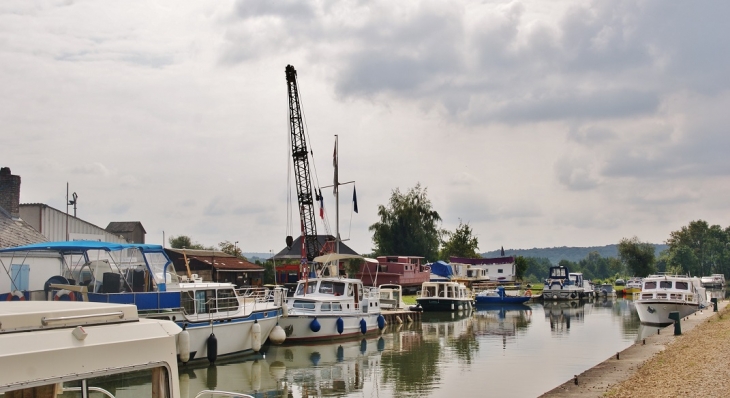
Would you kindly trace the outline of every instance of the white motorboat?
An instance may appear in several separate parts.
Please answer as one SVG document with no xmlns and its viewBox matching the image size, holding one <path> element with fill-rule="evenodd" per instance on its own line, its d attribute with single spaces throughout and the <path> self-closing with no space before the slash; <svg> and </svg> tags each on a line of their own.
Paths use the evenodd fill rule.
<svg viewBox="0 0 730 398">
<path fill-rule="evenodd" d="M 422 307 L 424 311 L 459 311 L 472 309 L 474 299 L 462 283 L 446 281 L 448 282 L 424 282 L 417 300 L 418 305 Z"/>
<path fill-rule="evenodd" d="M 626 297 L 630 297 L 635 293 L 640 292 L 642 288 L 642 282 L 643 282 L 642 278 L 635 277 L 630 279 L 629 279 L 626 283 L 624 290 L 624 295 L 625 293 Z"/>
<path fill-rule="evenodd" d="M 582 273 L 578 272 L 569 272 L 569 278 L 574 285 L 579 287 L 583 287 L 583 291 L 580 296 L 582 298 L 587 298 L 589 299 L 594 297 L 595 291 L 592 282 L 584 278 Z"/>
<path fill-rule="evenodd" d="M 381 310 L 398 310 L 405 309 L 405 305 L 402 300 L 402 286 L 395 284 L 383 284 L 379 286 L 380 300 Z"/>
<path fill-rule="evenodd" d="M 713 274 L 709 276 L 705 276 L 701 277 L 701 282 L 703 287 L 713 289 L 720 289 L 725 287 L 725 278 L 724 274 Z"/>
<path fill-rule="evenodd" d="M 180 279 L 161 245 L 124 244 L 90 241 L 48 242 L 0 250 L 0 263 L 9 279 L 0 278 L 0 292 L 11 290 L 0 295 L 12 300 L 73 301 L 134 304 L 142 317 L 171 320 L 187 331 L 190 338 L 190 355 L 181 355 L 180 361 L 206 359 L 213 363 L 219 356 L 257 352 L 276 327 L 285 295 L 283 290 L 262 288 L 237 290 L 233 284 L 204 282 L 195 275 Z M 14 278 L 12 270 L 15 264 L 31 264 L 36 260 L 43 260 L 38 266 L 31 266 L 25 278 Z M 283 331 L 279 331 L 277 342 L 284 338 Z"/>
<path fill-rule="evenodd" d="M 279 323 L 285 330 L 287 342 L 309 342 L 330 340 L 374 332 L 385 327 L 385 320 L 381 313 L 379 290 L 375 287 L 365 287 L 360 279 L 355 279 L 336 277 L 317 277 L 300 280 L 292 297 L 287 298 L 284 314 Z M 361 256 L 331 253 L 314 259 L 315 263 L 325 264 L 323 269 L 337 269 L 339 261 L 345 259 L 361 258 Z"/>
<path fill-rule="evenodd" d="M 643 279 L 642 291 L 634 294 L 634 301 L 641 323 L 656 325 L 668 325 L 674 322 L 669 317 L 670 312 L 677 312 L 680 318 L 686 317 L 707 305 L 705 290 L 701 285 L 700 278 L 676 275 L 653 275 Z"/>
<path fill-rule="evenodd" d="M 578 284 L 570 279 L 568 267 L 563 266 L 554 266 L 549 268 L 549 275 L 545 282 L 542 296 L 544 300 L 580 300 L 584 294 L 584 288 L 582 284 L 582 274 L 580 284 Z"/>
<path fill-rule="evenodd" d="M 27 301 L 23 302 L 0 302 L 0 360 L 4 365 L 0 377 L 0 396 L 9 397 L 103 396 L 114 398 L 114 394 L 122 393 L 137 397 L 181 397 L 176 354 L 187 340 L 187 333 L 171 321 L 140 318 L 134 305 L 57 301 Z M 109 380 L 125 384 L 125 388 L 118 391 L 108 388 Z M 250 397 L 249 395 L 217 391 L 218 396 Z"/>
<path fill-rule="evenodd" d="M 603 284 L 598 286 L 596 290 L 596 294 L 601 297 L 611 298 L 615 298 L 617 295 L 613 285 L 611 284 Z"/>
</svg>

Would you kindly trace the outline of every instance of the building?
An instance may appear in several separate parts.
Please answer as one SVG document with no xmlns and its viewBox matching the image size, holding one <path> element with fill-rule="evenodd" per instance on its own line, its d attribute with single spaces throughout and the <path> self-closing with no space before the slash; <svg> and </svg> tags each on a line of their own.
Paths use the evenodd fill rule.
<svg viewBox="0 0 730 398">
<path fill-rule="evenodd" d="M 124 237 L 118 234 L 106 231 L 105 229 L 59 210 L 45 204 L 37 203 L 31 203 L 29 204 L 20 204 L 20 217 L 27 222 L 40 233 L 49 241 L 84 240 L 89 240 L 119 243 L 129 243 Z"/>
<path fill-rule="evenodd" d="M 486 258 L 472 258 L 450 257 L 450 262 L 453 264 L 467 264 L 482 268 L 487 270 L 487 275 L 491 281 L 502 283 L 516 282 L 516 271 L 515 256 L 502 256 L 504 257 Z"/>
<path fill-rule="evenodd" d="M 190 274 L 196 274 L 205 281 L 220 282 L 229 282 L 239 286 L 259 286 L 263 285 L 264 267 L 217 250 L 199 250 L 166 248 L 165 250 L 172 261 L 177 275 L 186 276 L 188 273 L 188 268 L 185 264 L 185 257 L 187 257 Z"/>
<path fill-rule="evenodd" d="M 21 178 L 11 174 L 11 170 L 7 167 L 0 168 L 0 247 L 12 247 L 47 241 L 47 239 L 29 224 L 20 217 L 20 188 Z"/>
<path fill-rule="evenodd" d="M 124 237 L 129 243 L 135 243 L 144 244 L 145 240 L 146 232 L 140 221 L 129 221 L 127 222 L 110 222 L 105 229 L 107 232 Z"/>
</svg>

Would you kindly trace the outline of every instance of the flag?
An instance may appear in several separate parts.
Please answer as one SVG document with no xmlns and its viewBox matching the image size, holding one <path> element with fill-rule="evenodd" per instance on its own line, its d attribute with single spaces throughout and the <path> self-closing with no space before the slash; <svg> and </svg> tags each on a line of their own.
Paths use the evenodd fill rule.
<svg viewBox="0 0 730 398">
<path fill-rule="evenodd" d="M 318 195 L 317 193 L 317 198 L 319 202 L 320 206 L 320 216 L 323 220 L 324 218 L 324 208 L 323 197 L 321 193 L 321 189 L 320 188 Z"/>
<path fill-rule="evenodd" d="M 353 200 L 354 212 L 357 213 L 358 213 L 358 207 L 357 203 L 356 190 L 355 186 L 353 186 Z"/>
</svg>

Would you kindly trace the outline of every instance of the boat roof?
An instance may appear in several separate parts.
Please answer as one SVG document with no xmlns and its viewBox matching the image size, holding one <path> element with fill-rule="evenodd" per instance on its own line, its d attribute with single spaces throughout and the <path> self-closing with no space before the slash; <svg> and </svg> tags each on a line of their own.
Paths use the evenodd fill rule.
<svg viewBox="0 0 730 398">
<path fill-rule="evenodd" d="M 136 249 L 143 252 L 164 252 L 163 246 L 159 245 L 131 243 L 118 243 L 94 241 L 60 241 L 56 242 L 43 242 L 27 245 L 0 249 L 0 253 L 32 251 L 47 251 L 65 253 L 82 253 L 91 250 L 118 251 L 126 249 Z"/>
<path fill-rule="evenodd" d="M 348 278 L 332 277 L 317 277 L 315 278 L 309 278 L 305 280 L 303 279 L 298 281 L 298 283 L 313 283 L 319 281 L 328 281 L 339 282 L 358 283 L 362 283 L 361 279 Z"/>
<path fill-rule="evenodd" d="M 83 302 L 41 301 L 21 301 L 19 302 L 0 302 L 0 334 L 23 331 L 53 329 L 58 328 L 96 325 L 125 322 L 139 321 L 136 305 Z"/>
<path fill-rule="evenodd" d="M 314 262 L 323 263 L 348 259 L 363 259 L 363 257 L 358 255 L 338 253 L 329 253 L 324 255 L 316 257 L 313 260 Z"/>
</svg>

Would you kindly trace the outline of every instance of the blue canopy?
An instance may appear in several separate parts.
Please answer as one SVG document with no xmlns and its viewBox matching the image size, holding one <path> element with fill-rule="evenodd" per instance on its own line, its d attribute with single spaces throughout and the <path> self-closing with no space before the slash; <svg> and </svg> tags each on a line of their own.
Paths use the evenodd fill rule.
<svg viewBox="0 0 730 398">
<path fill-rule="evenodd" d="M 435 262 L 430 265 L 432 274 L 444 277 L 449 278 L 454 275 L 453 269 L 451 265 L 445 262 L 440 260 Z"/>
<path fill-rule="evenodd" d="M 35 251 L 50 251 L 62 253 L 82 253 L 91 250 L 120 251 L 126 249 L 137 249 L 143 252 L 162 252 L 164 251 L 161 245 L 140 244 L 125 244 L 94 241 L 61 241 L 59 242 L 43 242 L 27 245 L 0 249 L 0 253 L 12 252 Z"/>
</svg>

